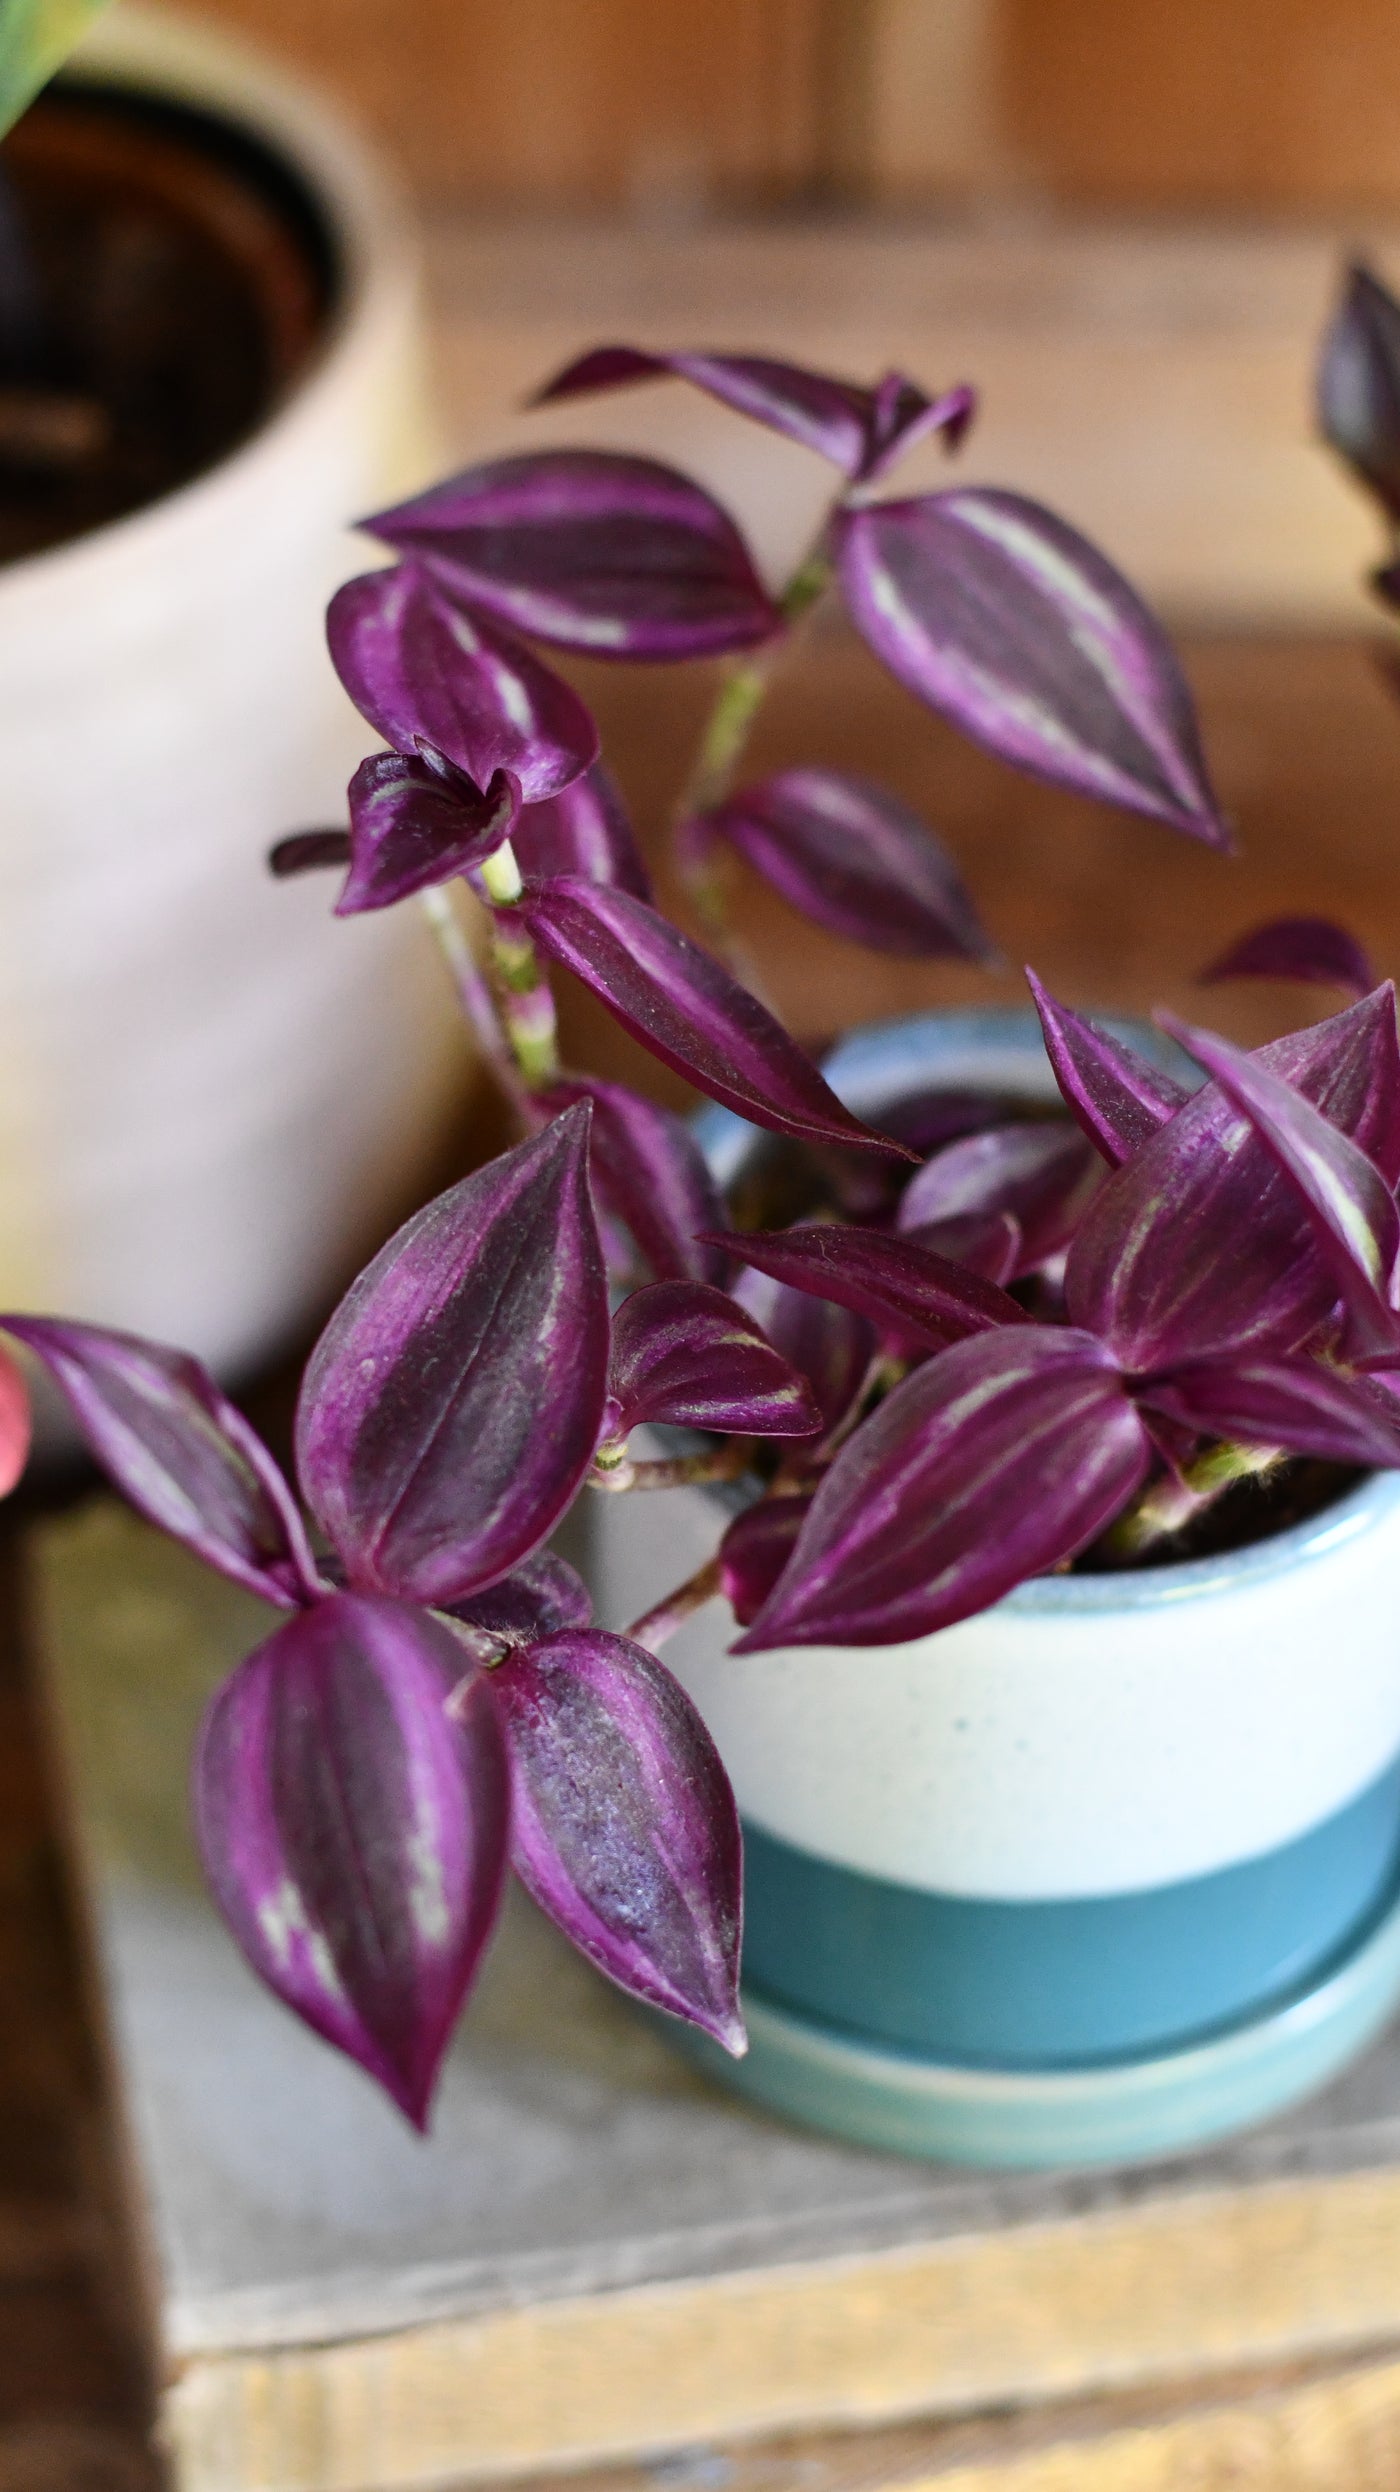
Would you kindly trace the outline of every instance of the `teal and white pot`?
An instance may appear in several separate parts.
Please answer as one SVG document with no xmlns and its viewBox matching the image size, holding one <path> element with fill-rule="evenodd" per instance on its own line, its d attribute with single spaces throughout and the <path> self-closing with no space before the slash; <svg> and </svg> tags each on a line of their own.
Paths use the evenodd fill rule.
<svg viewBox="0 0 1400 2492">
<path fill-rule="evenodd" d="M 1400 1989 L 1400 1477 L 1367 1479 L 1314 1519 L 1227 1555 L 1118 1576 L 1042 1578 L 963 1624 L 902 1646 L 728 1656 L 733 1619 L 716 1600 L 667 1646 L 666 1657 L 701 1708 L 733 1778 L 746 1830 L 746 2061 L 706 2063 L 766 2105 L 875 2146 L 990 2165 L 1083 2163 L 1171 2152 L 1264 2117 L 1325 2081 L 1380 2027 Z M 874 1119 L 899 1091 L 936 1082 L 1027 1099 L 1054 1095 L 1034 1021 L 1016 1012 L 929 1017 L 856 1033 L 832 1061 L 834 1087 Z M 600 1615 L 625 1624 L 710 1552 L 723 1519 L 714 1491 L 672 1491 L 668 1533 L 649 1499 L 642 1529 L 627 1499 L 597 1501 L 594 1560 Z M 715 1112 L 702 1128 L 720 1175 L 733 1177 L 755 1144 L 751 1130 Z"/>
</svg>

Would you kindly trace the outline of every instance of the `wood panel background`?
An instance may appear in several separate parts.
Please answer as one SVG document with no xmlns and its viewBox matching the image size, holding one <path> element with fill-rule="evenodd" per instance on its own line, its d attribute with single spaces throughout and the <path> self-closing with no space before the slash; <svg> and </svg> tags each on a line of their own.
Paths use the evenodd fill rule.
<svg viewBox="0 0 1400 2492">
<path fill-rule="evenodd" d="M 562 0 L 298 0 L 206 0 L 208 11 L 324 77 L 393 148 L 424 192 L 488 211 L 602 206 L 656 217 L 836 203 L 910 208 L 959 199 L 1177 208 L 1259 206 L 1310 213 L 1361 212 L 1400 206 L 1400 11 L 1393 0 L 923 0 Z"/>
</svg>

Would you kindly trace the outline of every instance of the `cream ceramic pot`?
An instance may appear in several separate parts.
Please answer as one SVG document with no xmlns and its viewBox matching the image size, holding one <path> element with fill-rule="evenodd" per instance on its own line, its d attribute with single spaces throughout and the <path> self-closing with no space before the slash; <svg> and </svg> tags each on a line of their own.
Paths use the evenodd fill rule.
<svg viewBox="0 0 1400 2492">
<path fill-rule="evenodd" d="M 353 515 L 423 476 L 432 462 L 421 393 L 414 256 L 401 207 L 372 157 L 315 99 L 247 53 L 175 18 L 120 11 L 97 25 L 73 64 L 82 75 L 195 106 L 249 132 L 290 167 L 318 210 L 342 273 L 338 304 L 314 365 L 253 439 L 196 481 L 137 514 L 0 572 L 0 747 L 5 757 L 4 833 L 0 840 L 0 1302 L 101 1319 L 180 1341 L 226 1372 L 247 1366 L 304 1317 L 382 1227 L 420 1159 L 456 1044 L 435 968 L 405 913 L 338 926 L 326 878 L 277 887 L 263 869 L 266 846 L 285 829 L 343 818 L 345 779 L 372 739 L 340 693 L 325 654 L 321 622 L 328 591 L 364 560 L 346 531 Z"/>
</svg>

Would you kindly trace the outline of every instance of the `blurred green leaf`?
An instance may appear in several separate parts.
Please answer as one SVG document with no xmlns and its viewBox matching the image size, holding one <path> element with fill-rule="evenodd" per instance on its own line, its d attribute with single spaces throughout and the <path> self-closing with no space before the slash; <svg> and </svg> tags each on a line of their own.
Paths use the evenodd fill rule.
<svg viewBox="0 0 1400 2492">
<path fill-rule="evenodd" d="M 0 0 L 0 136 L 11 127 L 35 94 L 67 57 L 87 24 L 103 4 L 103 0 Z"/>
</svg>

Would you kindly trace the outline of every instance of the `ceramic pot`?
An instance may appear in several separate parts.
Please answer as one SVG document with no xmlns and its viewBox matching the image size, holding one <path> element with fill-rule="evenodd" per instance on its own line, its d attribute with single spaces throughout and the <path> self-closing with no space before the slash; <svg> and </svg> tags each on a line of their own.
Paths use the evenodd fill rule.
<svg viewBox="0 0 1400 2492">
<path fill-rule="evenodd" d="M 707 2062 L 764 2102 L 868 2143 L 986 2163 L 1084 2162 L 1169 2151 L 1261 2117 L 1322 2081 L 1379 2026 L 1400 1991 L 1400 1617 L 1400 1478 L 1380 1474 L 1310 1521 L 1233 1554 L 1119 1576 L 1046 1578 L 1025 1585 L 981 1616 L 902 1646 L 857 1650 L 810 1648 L 730 1659 L 731 1615 L 715 1601 L 665 1648 L 721 1747 L 745 1819 L 747 2062 Z M 932 1083 L 1031 1100 L 1055 1095 L 1033 1018 L 1001 1012 L 923 1018 L 855 1034 L 828 1068 L 839 1094 L 873 1120 L 900 1090 Z M 672 1546 L 636 1528 L 625 1499 L 597 1501 L 595 1563 L 604 1620 L 624 1624 L 709 1553 L 723 1519 L 712 1490 L 671 1492 Z M 751 1131 L 714 1112 L 701 1125 L 718 1173 L 731 1181 L 755 1146 Z"/>
<path fill-rule="evenodd" d="M 276 887 L 263 866 L 267 844 L 286 829 L 343 819 L 346 777 L 373 740 L 340 692 L 323 649 L 326 595 L 365 559 L 346 523 L 429 471 L 412 239 L 398 200 L 371 156 L 319 103 L 241 48 L 164 16 L 121 12 L 96 26 L 71 65 L 77 79 L 213 128 L 217 144 L 255 154 L 315 229 L 333 274 L 330 307 L 309 361 L 250 437 L 194 480 L 127 516 L 0 570 L 0 745 L 5 757 L 5 833 L 0 848 L 0 1302 L 114 1322 L 187 1345 L 224 1373 L 246 1368 L 305 1319 L 382 1230 L 419 1167 L 457 1048 L 437 970 L 408 913 L 335 925 L 327 877 Z"/>
</svg>

